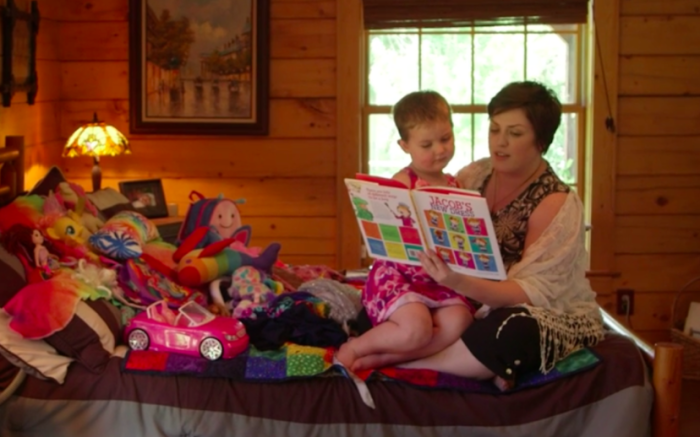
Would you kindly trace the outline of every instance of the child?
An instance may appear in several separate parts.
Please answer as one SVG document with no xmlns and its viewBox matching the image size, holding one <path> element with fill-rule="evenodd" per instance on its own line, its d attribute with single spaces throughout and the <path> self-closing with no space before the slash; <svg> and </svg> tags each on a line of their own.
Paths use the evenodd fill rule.
<svg viewBox="0 0 700 437">
<path fill-rule="evenodd" d="M 420 267 L 385 261 L 376 261 L 372 267 L 362 294 L 362 302 L 373 325 L 372 329 L 342 345 L 336 357 L 349 370 L 359 370 L 384 366 L 428 356 L 438 352 L 455 342 L 472 321 L 473 308 L 466 298 L 450 289 L 439 285 Z M 411 158 L 411 164 L 392 177 L 410 188 L 425 186 L 458 186 L 455 177 L 442 172 L 454 155 L 454 140 L 450 106 L 443 96 L 433 91 L 420 91 L 407 94 L 393 108 L 394 120 L 400 136 L 399 145 Z"/>
</svg>

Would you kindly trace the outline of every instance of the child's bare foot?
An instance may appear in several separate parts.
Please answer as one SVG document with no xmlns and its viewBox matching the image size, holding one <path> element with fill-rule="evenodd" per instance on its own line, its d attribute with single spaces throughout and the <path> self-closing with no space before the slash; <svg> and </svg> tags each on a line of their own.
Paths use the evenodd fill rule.
<svg viewBox="0 0 700 437">
<path fill-rule="evenodd" d="M 507 391 L 513 388 L 514 384 L 514 381 L 510 381 L 502 378 L 496 375 L 493 379 L 494 384 L 499 390 L 503 391 Z"/>
<path fill-rule="evenodd" d="M 359 358 L 356 352 L 351 343 L 354 338 L 350 338 L 346 343 L 342 344 L 337 353 L 336 354 L 336 358 L 347 370 L 352 370 L 352 367 L 358 358 Z"/>
</svg>

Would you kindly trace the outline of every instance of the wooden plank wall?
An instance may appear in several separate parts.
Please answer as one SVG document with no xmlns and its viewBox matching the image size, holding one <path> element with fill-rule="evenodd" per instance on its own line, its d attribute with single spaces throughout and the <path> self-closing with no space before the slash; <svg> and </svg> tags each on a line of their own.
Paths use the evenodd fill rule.
<svg viewBox="0 0 700 437">
<path fill-rule="evenodd" d="M 614 288 L 630 288 L 635 290 L 635 312 L 631 319 L 631 327 L 644 337 L 653 341 L 667 337 L 670 324 L 672 303 L 677 291 L 689 280 L 700 275 L 700 0 L 621 0 L 620 29 L 618 112 L 618 147 L 616 161 L 615 228 L 614 239 L 616 268 L 622 275 L 614 281 Z M 700 301 L 700 283 L 694 287 L 695 300 Z"/>
<path fill-rule="evenodd" d="M 271 66 L 270 135 L 265 137 L 159 136 L 130 136 L 133 155 L 102 159 L 103 186 L 117 187 L 119 180 L 157 178 L 163 179 L 167 202 L 176 202 L 182 215 L 187 209 L 189 192 L 194 189 L 212 197 L 221 193 L 232 198 L 247 198 L 247 203 L 240 208 L 245 221 L 253 227 L 253 246 L 264 246 L 276 240 L 282 244 L 282 260 L 293 263 L 335 264 L 336 244 L 336 0 L 271 0 Z M 62 109 L 60 127 L 60 136 L 65 139 L 81 124 L 92 119 L 93 112 L 128 135 L 128 0 L 63 0 L 61 21 L 59 26 L 60 46 L 59 50 Z M 63 159 L 62 167 L 71 179 L 89 187 L 91 160 L 80 159 Z"/>
<path fill-rule="evenodd" d="M 60 102 L 61 80 L 59 73 L 60 65 L 58 54 L 58 38 L 59 28 L 58 3 L 54 0 L 39 0 L 38 5 L 42 15 L 37 44 L 37 70 L 39 85 L 39 91 L 34 105 L 27 105 L 26 94 L 18 93 L 13 96 L 10 107 L 0 107 L 0 144 L 4 146 L 4 137 L 11 135 L 23 136 L 25 144 L 25 188 L 31 188 L 35 182 L 43 176 L 50 165 L 59 161 L 61 146 L 59 118 L 60 118 Z M 30 0 L 22 0 L 15 3 L 21 8 L 27 8 Z"/>
</svg>

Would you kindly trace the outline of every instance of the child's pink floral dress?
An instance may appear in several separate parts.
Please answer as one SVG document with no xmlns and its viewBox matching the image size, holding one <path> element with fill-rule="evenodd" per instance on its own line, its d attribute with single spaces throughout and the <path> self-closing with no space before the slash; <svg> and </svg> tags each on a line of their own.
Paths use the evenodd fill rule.
<svg viewBox="0 0 700 437">
<path fill-rule="evenodd" d="M 430 308 L 437 308 L 455 305 L 463 305 L 469 307 L 473 314 L 474 308 L 465 297 L 450 289 L 438 284 L 419 266 L 408 265 L 390 261 L 378 260 L 373 263 L 362 294 L 362 302 L 373 325 L 386 321 L 397 308 L 408 303 L 419 302 Z M 408 173 L 411 189 L 431 185 L 418 177 L 412 169 L 407 167 L 401 171 Z M 453 176 L 449 176 L 448 187 L 459 187 L 458 182 Z"/>
</svg>

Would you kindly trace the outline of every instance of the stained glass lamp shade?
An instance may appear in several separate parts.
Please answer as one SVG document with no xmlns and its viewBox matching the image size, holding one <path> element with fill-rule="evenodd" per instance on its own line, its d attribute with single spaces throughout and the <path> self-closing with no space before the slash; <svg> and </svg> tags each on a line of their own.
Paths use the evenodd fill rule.
<svg viewBox="0 0 700 437">
<path fill-rule="evenodd" d="M 73 133 L 65 145 L 63 153 L 63 157 L 73 157 L 88 156 L 93 158 L 94 164 L 92 171 L 93 192 L 99 190 L 101 183 L 101 171 L 99 165 L 99 158 L 103 156 L 114 156 L 131 153 L 129 142 L 125 136 L 118 130 L 114 127 L 98 120 L 95 113 L 93 121 L 82 126 Z"/>
</svg>

